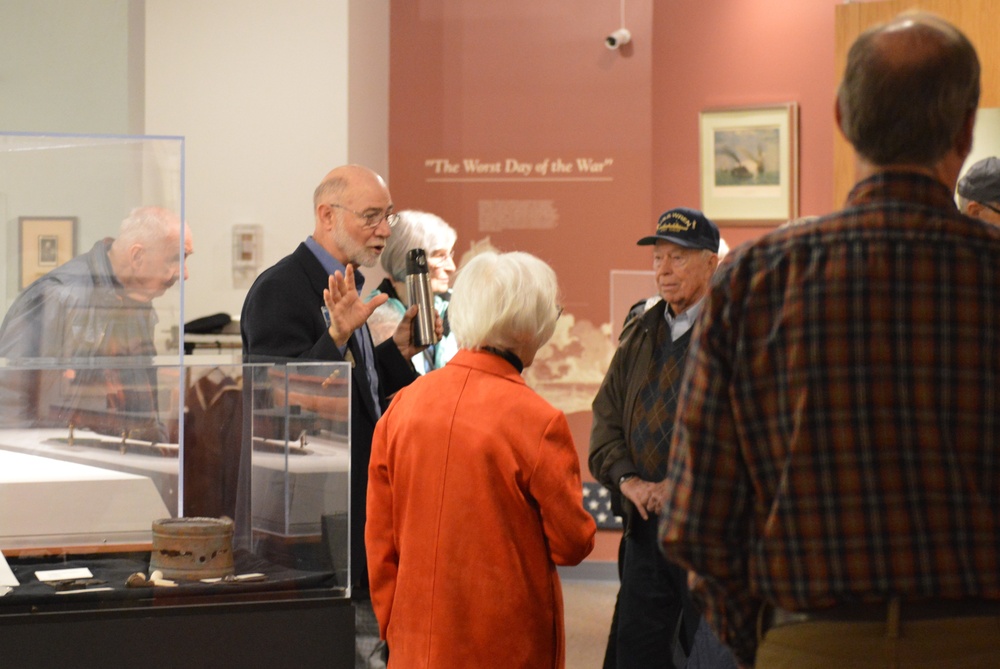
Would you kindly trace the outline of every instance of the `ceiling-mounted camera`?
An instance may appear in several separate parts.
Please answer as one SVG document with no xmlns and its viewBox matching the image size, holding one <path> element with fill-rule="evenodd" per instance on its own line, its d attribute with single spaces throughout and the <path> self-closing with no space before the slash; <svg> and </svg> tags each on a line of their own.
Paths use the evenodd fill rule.
<svg viewBox="0 0 1000 669">
<path fill-rule="evenodd" d="M 623 45 L 629 43 L 631 39 L 631 35 L 630 31 L 624 28 L 617 29 L 605 38 L 605 43 L 608 49 L 614 50 L 619 48 Z"/>
</svg>

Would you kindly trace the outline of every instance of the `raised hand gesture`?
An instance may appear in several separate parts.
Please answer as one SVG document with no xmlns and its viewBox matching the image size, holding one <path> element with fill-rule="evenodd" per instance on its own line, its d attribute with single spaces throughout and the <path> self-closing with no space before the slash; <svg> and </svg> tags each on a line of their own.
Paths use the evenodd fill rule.
<svg viewBox="0 0 1000 669">
<path fill-rule="evenodd" d="M 325 305 L 329 313 L 330 321 L 328 332 L 338 347 L 344 347 L 353 332 L 364 324 L 376 308 L 388 300 L 388 296 L 384 294 L 377 295 L 367 303 L 363 301 L 357 292 L 353 267 L 348 265 L 343 274 L 339 270 L 329 276 L 328 287 L 323 293 Z"/>
</svg>

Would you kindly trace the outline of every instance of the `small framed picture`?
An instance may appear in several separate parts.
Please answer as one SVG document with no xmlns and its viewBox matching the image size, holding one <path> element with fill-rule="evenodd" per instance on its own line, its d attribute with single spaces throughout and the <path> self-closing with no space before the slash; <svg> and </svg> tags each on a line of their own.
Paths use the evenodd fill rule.
<svg viewBox="0 0 1000 669">
<path fill-rule="evenodd" d="M 781 223 L 798 216 L 798 187 L 797 162 L 798 150 L 797 103 L 791 102 L 773 106 L 740 107 L 706 110 L 699 117 L 702 210 L 711 220 L 733 224 Z"/>
<path fill-rule="evenodd" d="M 24 288 L 48 272 L 76 256 L 76 239 L 77 217 L 19 217 L 20 290 Z"/>
<path fill-rule="evenodd" d="M 256 269 L 259 265 L 262 255 L 261 243 L 263 235 L 262 226 L 254 224 L 242 224 L 233 226 L 233 268 L 239 270 Z"/>
</svg>

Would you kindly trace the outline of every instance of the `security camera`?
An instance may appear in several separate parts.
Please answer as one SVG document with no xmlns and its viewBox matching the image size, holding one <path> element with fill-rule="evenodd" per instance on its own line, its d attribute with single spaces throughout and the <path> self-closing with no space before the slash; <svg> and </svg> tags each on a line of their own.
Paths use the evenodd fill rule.
<svg viewBox="0 0 1000 669">
<path fill-rule="evenodd" d="M 617 29 L 605 38 L 605 43 L 608 49 L 614 50 L 630 42 L 631 36 L 630 31 L 624 28 Z"/>
</svg>

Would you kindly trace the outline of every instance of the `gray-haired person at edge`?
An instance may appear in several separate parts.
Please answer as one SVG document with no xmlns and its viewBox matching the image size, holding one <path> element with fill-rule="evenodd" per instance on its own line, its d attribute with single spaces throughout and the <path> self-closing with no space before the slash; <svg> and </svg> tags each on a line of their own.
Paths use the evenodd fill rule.
<svg viewBox="0 0 1000 669">
<path fill-rule="evenodd" d="M 840 211 L 776 230 L 731 252 L 717 271 L 697 324 L 677 411 L 659 532 L 665 554 L 695 572 L 691 590 L 717 632 L 744 668 L 1000 668 L 1000 233 L 1000 228 L 960 214 L 953 197 L 960 170 L 970 151 L 980 89 L 980 64 L 972 44 L 954 25 L 927 13 L 906 13 L 862 33 L 850 48 L 835 110 L 838 126 L 857 153 L 858 180 Z"/>
<path fill-rule="evenodd" d="M 100 431 L 160 442 L 168 437 L 157 416 L 156 373 L 151 364 L 156 351 L 154 339 L 158 318 L 152 302 L 187 274 L 186 259 L 194 250 L 190 228 L 172 211 L 150 205 L 132 210 L 122 222 L 117 237 L 101 239 L 89 250 L 48 272 L 23 290 L 9 308 L 0 327 L 0 355 L 16 367 L 21 362 L 25 370 L 4 370 L 0 380 L 0 412 L 7 425 L 66 425 L 71 419 L 80 421 L 80 409 L 94 408 L 105 417 L 90 427 Z M 99 358 L 117 358 L 114 366 L 101 365 Z M 32 361 L 47 360 L 44 370 Z"/>
<path fill-rule="evenodd" d="M 246 295 L 240 323 L 244 355 L 248 361 L 282 360 L 352 362 L 351 427 L 350 531 L 352 596 L 356 623 L 356 667 L 383 667 L 385 648 L 378 638 L 378 624 L 370 603 L 364 544 L 364 533 L 368 466 L 374 425 L 388 405 L 387 397 L 418 377 L 409 360 L 423 349 L 411 344 L 410 325 L 418 309 L 409 308 L 391 337 L 379 344 L 374 344 L 367 322 L 373 311 L 389 298 L 381 294 L 366 303 L 361 296 L 364 280 L 360 267 L 373 267 L 383 252 L 396 220 L 392 198 L 384 179 L 366 166 L 350 165 L 335 168 L 322 179 L 313 194 L 314 231 L 293 252 L 260 274 Z M 440 335 L 440 320 L 435 324 Z"/>
<path fill-rule="evenodd" d="M 995 225 L 1000 225 L 1000 160 L 996 157 L 987 157 L 973 164 L 959 181 L 957 187 L 959 206 L 962 212 L 970 216 Z"/>
<path fill-rule="evenodd" d="M 412 360 L 418 373 L 422 374 L 442 367 L 458 351 L 458 345 L 450 329 L 447 313 L 451 294 L 450 281 L 456 270 L 454 259 L 454 248 L 457 238 L 455 230 L 439 216 L 424 211 L 404 210 L 397 213 L 398 220 L 380 258 L 381 266 L 388 276 L 369 294 L 369 299 L 380 294 L 387 294 L 390 298 L 374 311 L 368 322 L 375 342 L 379 343 L 392 334 L 406 310 L 409 299 L 406 286 L 407 254 L 413 249 L 423 249 L 426 254 L 430 284 L 435 309 L 442 321 L 443 333 L 441 340 L 428 347 Z"/>
<path fill-rule="evenodd" d="M 698 210 L 676 207 L 659 216 L 653 235 L 638 240 L 638 246 L 652 246 L 654 276 L 660 299 L 644 310 L 644 304 L 636 305 L 638 314 L 626 324 L 604 380 L 594 401 L 588 466 L 596 479 L 612 492 L 613 507 L 621 503 L 625 526 L 619 552 L 620 585 L 603 666 L 607 669 L 697 668 L 728 669 L 736 666 L 731 655 L 702 620 L 688 593 L 686 570 L 662 557 L 657 540 L 657 519 L 662 497 L 656 484 L 664 479 L 680 383 L 693 327 L 718 262 L 721 239 L 718 227 Z"/>
</svg>

